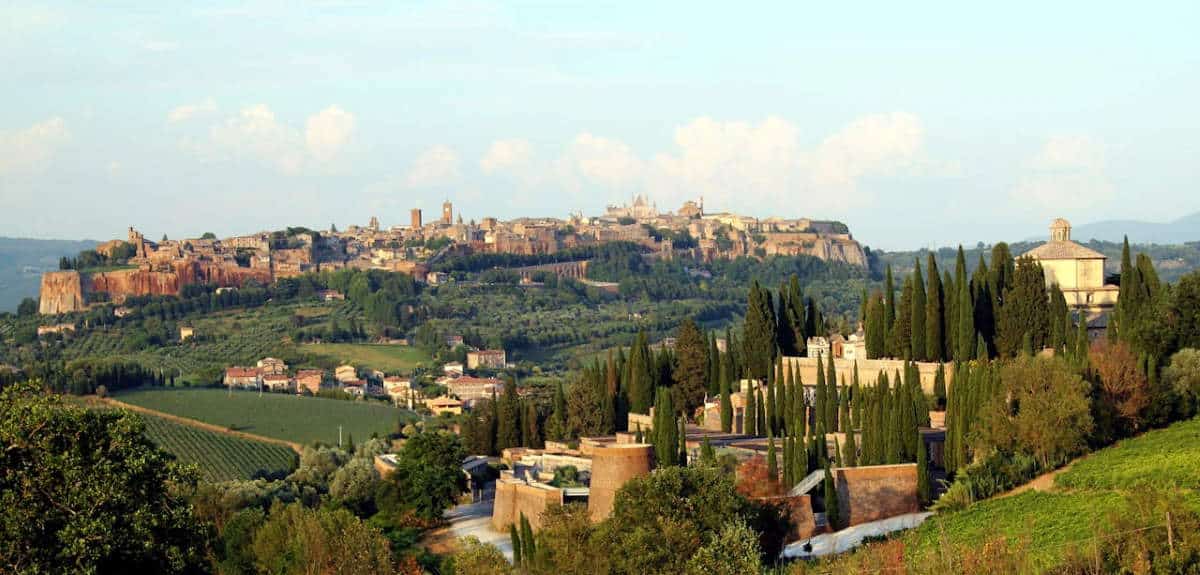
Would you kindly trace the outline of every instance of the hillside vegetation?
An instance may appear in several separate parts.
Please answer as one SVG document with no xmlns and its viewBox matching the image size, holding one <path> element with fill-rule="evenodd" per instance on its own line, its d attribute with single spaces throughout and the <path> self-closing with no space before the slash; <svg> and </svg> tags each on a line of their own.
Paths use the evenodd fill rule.
<svg viewBox="0 0 1200 575">
<path fill-rule="evenodd" d="M 383 436 L 395 431 L 400 423 L 417 419 L 414 413 L 377 402 L 345 401 L 291 395 L 235 391 L 231 393 L 221 389 L 141 389 L 118 394 L 115 399 L 134 405 L 258 435 L 305 444 L 316 442 L 337 444 L 340 426 L 345 442 L 351 435 L 359 442 L 374 434 Z"/>
<path fill-rule="evenodd" d="M 296 466 L 297 455 L 290 449 L 284 446 L 251 440 L 197 428 L 150 415 L 140 415 L 146 424 L 146 434 L 156 445 L 170 453 L 183 463 L 195 465 L 204 480 L 214 482 L 284 476 Z"/>
</svg>

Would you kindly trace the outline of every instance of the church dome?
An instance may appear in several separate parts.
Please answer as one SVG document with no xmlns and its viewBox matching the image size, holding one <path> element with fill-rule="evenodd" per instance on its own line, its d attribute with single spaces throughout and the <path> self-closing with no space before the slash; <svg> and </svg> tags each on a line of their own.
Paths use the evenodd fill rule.
<svg viewBox="0 0 1200 575">
<path fill-rule="evenodd" d="M 1062 218 L 1057 218 L 1051 223 L 1050 230 L 1051 241 L 1070 241 L 1071 225 L 1067 220 Z"/>
</svg>

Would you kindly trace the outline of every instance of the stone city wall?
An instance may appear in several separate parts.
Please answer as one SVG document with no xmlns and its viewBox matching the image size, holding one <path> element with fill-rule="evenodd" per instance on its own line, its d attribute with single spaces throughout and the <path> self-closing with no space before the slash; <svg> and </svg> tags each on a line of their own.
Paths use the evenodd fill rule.
<svg viewBox="0 0 1200 575">
<path fill-rule="evenodd" d="M 856 362 L 861 385 L 872 386 L 877 382 L 880 373 L 884 372 L 888 374 L 889 380 L 893 380 L 897 372 L 903 373 L 905 365 L 904 360 L 876 359 L 850 360 L 835 358 L 834 363 L 839 385 L 844 381 L 848 385 L 852 382 Z M 784 357 L 786 377 L 790 378 L 793 366 L 798 367 L 801 380 L 805 385 L 814 386 L 817 380 L 817 358 Z M 935 379 L 939 364 L 930 362 L 916 362 L 922 387 L 927 394 L 933 393 Z M 951 386 L 953 375 L 953 364 L 948 362 L 945 366 L 947 390 Z M 824 369 L 828 369 L 826 360 L 822 360 Z"/>
</svg>

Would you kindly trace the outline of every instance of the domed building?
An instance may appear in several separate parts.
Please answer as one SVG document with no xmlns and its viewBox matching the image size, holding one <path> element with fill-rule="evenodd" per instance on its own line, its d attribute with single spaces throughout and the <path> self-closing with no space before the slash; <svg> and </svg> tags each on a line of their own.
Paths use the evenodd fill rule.
<svg viewBox="0 0 1200 575">
<path fill-rule="evenodd" d="M 1071 241 L 1071 225 L 1066 219 L 1058 218 L 1051 223 L 1049 241 L 1025 253 L 1024 256 L 1032 258 L 1040 263 L 1044 269 L 1047 286 L 1057 284 L 1064 294 L 1067 304 L 1074 309 L 1096 312 L 1112 309 L 1118 298 L 1119 286 L 1105 284 L 1105 269 L 1106 255 Z"/>
</svg>

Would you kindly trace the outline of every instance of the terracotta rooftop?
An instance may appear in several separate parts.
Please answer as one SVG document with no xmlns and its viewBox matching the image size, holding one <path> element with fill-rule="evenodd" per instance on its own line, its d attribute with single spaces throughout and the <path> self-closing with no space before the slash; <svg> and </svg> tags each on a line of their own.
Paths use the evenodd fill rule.
<svg viewBox="0 0 1200 575">
<path fill-rule="evenodd" d="M 1049 241 L 1027 252 L 1022 255 L 1041 260 L 1084 259 L 1107 259 L 1104 255 L 1096 251 L 1069 240 Z"/>
</svg>

